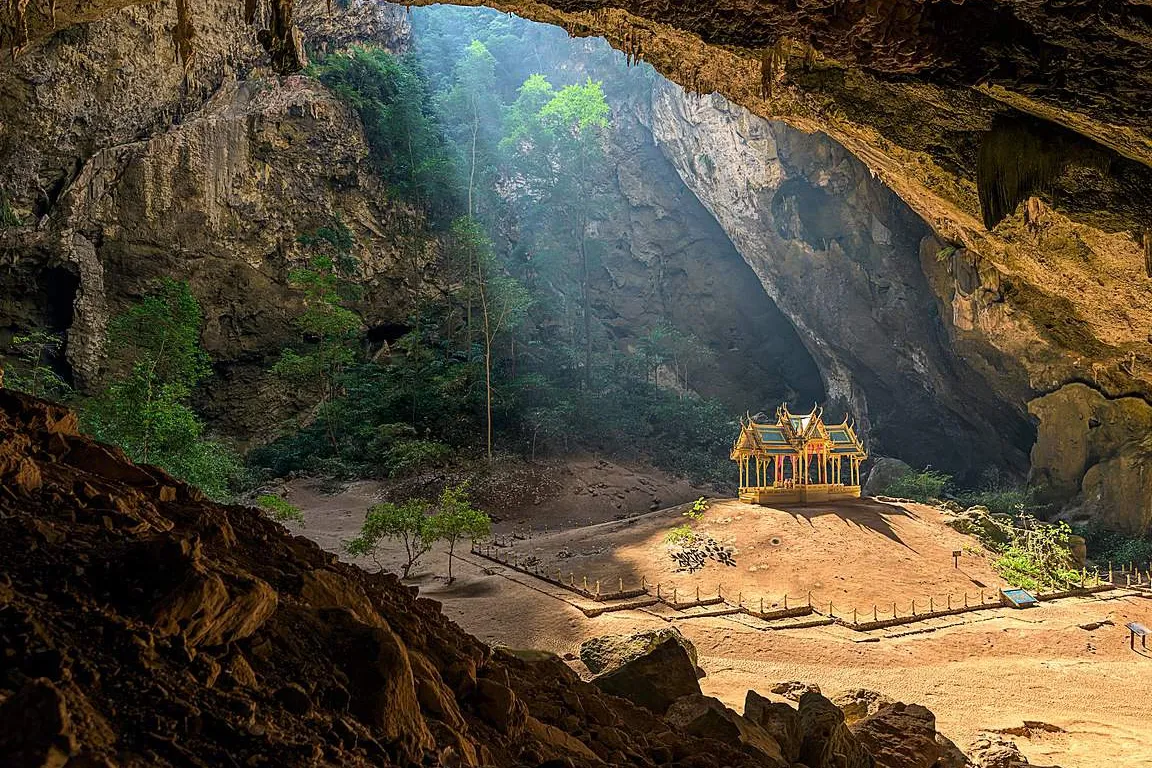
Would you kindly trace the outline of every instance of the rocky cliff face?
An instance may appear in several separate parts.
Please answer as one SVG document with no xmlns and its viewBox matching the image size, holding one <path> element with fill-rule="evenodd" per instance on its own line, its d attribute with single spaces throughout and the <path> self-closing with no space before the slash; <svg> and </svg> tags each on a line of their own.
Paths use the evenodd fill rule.
<svg viewBox="0 0 1152 768">
<path fill-rule="evenodd" d="M 6 328 L 42 327 L 67 333 L 67 362 L 81 387 L 100 380 L 105 327 L 112 315 L 163 276 L 187 280 L 206 311 L 204 345 L 216 364 L 216 379 L 201 406 L 226 432 L 255 437 L 276 424 L 268 414 L 279 397 L 260 373 L 293 332 L 290 322 L 300 301 L 287 284 L 287 271 L 306 262 L 308 254 L 297 238 L 339 220 L 352 232 L 365 313 L 381 326 L 405 321 L 412 293 L 406 279 L 424 262 L 416 213 L 390 198 L 370 168 L 362 128 L 354 113 L 314 81 L 300 76 L 279 76 L 261 66 L 262 49 L 230 3 L 198 8 L 198 39 L 206 48 L 183 66 L 167 35 L 178 9 L 164 3 L 149 11 L 134 9 L 57 36 L 0 72 L 11 100 L 0 103 L 5 120 L 0 159 L 5 171 L 4 196 L 23 225 L 0 229 L 0 256 L 7 265 L 0 287 L 10 299 L 0 322 Z M 398 8 L 361 1 L 335 14 L 305 4 L 299 21 L 313 28 L 317 44 L 342 45 L 354 35 L 375 36 L 384 44 L 403 45 L 407 26 Z"/>
<path fill-rule="evenodd" d="M 1032 436 L 1021 403 L 998 391 L 956 353 L 921 264 L 921 242 L 930 239 L 929 228 L 855 158 L 824 136 L 808 136 L 784 125 L 763 120 L 718 96 L 695 97 L 667 84 L 653 95 L 652 131 L 661 150 L 669 157 L 683 180 L 716 217 L 776 303 L 795 326 L 822 373 L 832 409 L 845 409 L 859 419 L 872 451 L 973 475 L 986 464 L 1025 470 Z"/>
</svg>

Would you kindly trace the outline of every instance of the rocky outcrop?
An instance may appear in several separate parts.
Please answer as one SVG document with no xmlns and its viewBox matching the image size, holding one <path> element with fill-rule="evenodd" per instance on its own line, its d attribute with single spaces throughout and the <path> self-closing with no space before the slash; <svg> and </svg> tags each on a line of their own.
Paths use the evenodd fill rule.
<svg viewBox="0 0 1152 768">
<path fill-rule="evenodd" d="M 653 134 L 684 180 L 721 223 L 780 309 L 789 317 L 821 371 L 831 408 L 851 411 L 868 437 L 870 451 L 964 473 L 988 462 L 1024 471 L 1031 439 L 1022 408 L 956 354 L 917 255 L 929 229 L 854 157 L 822 136 L 806 136 L 777 123 L 767 122 L 717 96 L 697 98 L 669 85 L 654 95 Z M 995 444 L 989 452 L 988 435 Z"/>
<path fill-rule="evenodd" d="M 761 764 L 770 768 L 786 768 L 790 763 L 785 759 L 780 745 L 772 735 L 759 725 L 727 708 L 717 699 L 699 694 L 692 694 L 676 699 L 665 715 L 666 720 L 679 731 L 703 738 L 738 744 L 761 760 Z"/>
<path fill-rule="evenodd" d="M 204 764 L 515 765 L 669 764 L 750 766 L 762 764 L 740 745 L 677 733 L 664 719 L 586 683 L 552 654 L 494 651 L 463 632 L 393 575 L 371 574 L 345 564 L 306 539 L 295 538 L 251 508 L 215 505 L 155 468 L 133 466 L 120 453 L 77 435 L 75 417 L 59 407 L 0 389 L 0 642 L 13 652 L 0 657 L 0 749 L 5 765 L 187 765 L 191 755 Z M 672 643 L 690 673 L 692 669 L 680 645 Z"/>
<path fill-rule="evenodd" d="M 862 488 L 862 493 L 867 496 L 877 496 L 885 493 L 890 485 L 903 476 L 913 471 L 911 466 L 901 460 L 882 456 L 875 459 Z"/>
<path fill-rule="evenodd" d="M 788 704 L 780 702 L 772 702 L 750 689 L 745 696 L 744 717 L 762 728 L 773 737 L 779 746 L 783 757 L 790 764 L 798 761 L 802 745 L 803 735 L 798 711 Z"/>
<path fill-rule="evenodd" d="M 261 67 L 263 53 L 231 4 L 198 6 L 197 38 L 207 49 L 182 69 L 174 60 L 164 28 L 174 8 L 165 2 L 152 14 L 130 9 L 70 35 L 64 33 L 22 56 L 13 68 L 0 70 L 2 195 L 25 225 L 0 229 L 0 258 L 13 266 L 0 274 L 0 290 L 15 298 L 0 311 L 0 349 L 10 331 L 40 328 L 66 333 L 69 370 L 82 390 L 101 380 L 105 329 L 109 318 L 164 276 L 188 281 L 206 314 L 203 344 L 215 362 L 216 379 L 202 390 L 200 407 L 220 431 L 259 440 L 279 419 L 269 414 L 294 405 L 262 374 L 272 356 L 294 335 L 290 320 L 300 309 L 300 296 L 288 286 L 288 270 L 306 264 L 310 249 L 299 241 L 319 228 L 344 224 L 354 239 L 355 280 L 363 287 L 362 311 L 378 325 L 404 324 L 414 291 L 410 277 L 425 259 L 417 214 L 388 196 L 372 170 L 360 121 L 350 109 L 314 81 L 303 76 L 277 77 Z M 340 46 L 356 35 L 375 35 L 400 50 L 406 42 L 407 24 L 398 8 L 357 0 L 330 11 L 324 3 L 301 3 L 296 20 L 311 31 L 315 42 Z M 27 110 L 7 98 L 32 102 Z"/>
<path fill-rule="evenodd" d="M 674 627 L 666 629 L 645 630 L 626 635 L 607 635 L 595 637 L 583 642 L 579 650 L 579 657 L 592 674 L 596 675 L 613 670 L 630 661 L 644 655 L 667 640 L 672 640 L 683 647 L 694 667 L 698 664 L 697 653 L 694 645 Z"/>
<path fill-rule="evenodd" d="M 1046 500 L 1073 499 L 1065 515 L 1075 520 L 1096 520 L 1110 527 L 1136 534 L 1152 529 L 1152 406 L 1145 399 L 1134 397 L 1110 398 L 1091 386 L 1075 382 L 1032 401 L 1028 408 L 1038 421 L 1038 441 L 1032 452 L 1032 483 L 1040 489 Z"/>
<path fill-rule="evenodd" d="M 666 637 L 643 653 L 594 678 L 592 683 L 604 692 L 627 699 L 635 704 L 658 714 L 664 714 L 679 698 L 700 693 L 696 667 L 684 647 L 676 638 Z"/>
<path fill-rule="evenodd" d="M 858 721 L 875 714 L 886 707 L 894 703 L 890 698 L 881 693 L 865 689 L 853 689 L 841 692 L 831 697 L 832 702 L 844 712 L 846 723 L 851 726 Z"/>
<path fill-rule="evenodd" d="M 818 692 L 811 691 L 802 695 L 799 701 L 798 714 L 802 736 L 798 761 L 812 768 L 873 768 L 875 764 L 874 758 L 860 745 L 846 724 L 844 713 L 829 700 Z"/>
<path fill-rule="evenodd" d="M 861 719 L 851 727 L 852 733 L 875 759 L 878 768 L 933 768 L 941 756 L 942 750 L 936 739 L 935 719 L 932 713 L 922 706 L 892 703 Z"/>
</svg>

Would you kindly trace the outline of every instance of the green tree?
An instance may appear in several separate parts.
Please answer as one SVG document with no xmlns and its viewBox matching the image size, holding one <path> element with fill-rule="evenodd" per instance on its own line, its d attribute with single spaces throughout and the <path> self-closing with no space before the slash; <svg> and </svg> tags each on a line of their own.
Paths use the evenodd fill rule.
<svg viewBox="0 0 1152 768">
<path fill-rule="evenodd" d="M 436 538 L 428 503 L 417 498 L 400 503 L 386 502 L 369 507 L 359 535 L 347 543 L 346 549 L 352 556 L 369 556 L 380 570 L 385 568 L 379 558 L 381 545 L 384 540 L 399 539 L 404 547 L 406 559 L 402 567 L 402 578 L 408 578 L 412 568 L 418 563 L 419 559 L 430 550 Z"/>
<path fill-rule="evenodd" d="M 454 581 L 453 564 L 455 545 L 462 540 L 474 541 L 488 535 L 491 530 L 491 520 L 487 514 L 472 507 L 465 484 L 456 487 L 444 488 L 437 503 L 438 510 L 431 520 L 431 534 L 435 540 L 445 540 L 448 544 L 448 583 Z"/>
<path fill-rule="evenodd" d="M 343 298 L 340 293 L 342 282 L 332 259 L 326 256 L 317 256 L 311 260 L 308 267 L 292 270 L 288 278 L 293 286 L 304 293 L 304 311 L 293 321 L 300 335 L 299 349 L 285 349 L 271 369 L 273 373 L 312 393 L 316 401 L 313 415 L 324 422 L 333 448 L 339 455 L 336 416 L 331 407 L 333 400 L 342 394 L 340 383 L 342 374 L 358 357 L 358 340 L 363 324 L 359 314 L 342 306 Z"/>
<path fill-rule="evenodd" d="M 225 499 L 237 470 L 237 458 L 224 444 L 204 438 L 204 424 L 188 404 L 194 386 L 210 372 L 208 359 L 200 345 L 201 310 L 187 283 L 164 279 L 159 288 L 113 320 L 109 332 L 110 357 L 115 367 L 125 372 L 113 377 L 106 387 L 85 404 L 80 413 L 86 430 L 98 439 L 120 446 L 133 461 L 157 465 L 179 478 L 200 487 L 209 497 Z"/>
<path fill-rule="evenodd" d="M 468 254 L 467 261 L 476 269 L 468 282 L 471 287 L 468 293 L 478 296 L 480 306 L 485 382 L 486 438 L 486 453 L 489 460 L 493 457 L 493 376 L 494 348 L 498 337 L 522 321 L 530 303 L 530 298 L 520 283 L 501 271 L 492 252 L 491 243 L 476 220 L 466 216 L 453 224 L 451 235 L 455 248 Z"/>
<path fill-rule="evenodd" d="M 398 59 L 380 47 L 354 46 L 347 51 L 320 58 L 308 71 L 357 112 L 365 131 L 373 162 L 386 181 L 403 196 L 428 210 L 435 219 L 455 206 L 454 167 L 433 109 L 430 95 L 420 67 L 413 58 Z"/>
<path fill-rule="evenodd" d="M 3 384 L 11 389 L 22 391 L 35 397 L 42 397 L 55 400 L 65 400 L 73 394 L 72 386 L 57 373 L 49 362 L 62 351 L 63 341 L 59 336 L 39 329 L 27 334 L 13 336 L 12 346 L 22 364 L 11 368 Z"/>
<path fill-rule="evenodd" d="M 531 77 L 525 82 L 506 122 L 507 137 L 502 145 L 511 152 L 512 164 L 531 178 L 532 188 L 523 201 L 524 213 L 530 222 L 538 223 L 537 250 L 562 263 L 568 262 L 571 254 L 576 256 L 576 283 L 579 287 L 583 353 L 583 387 L 591 387 L 593 347 L 590 281 L 593 256 L 589 233 L 592 214 L 600 204 L 599 182 L 607 170 L 604 142 L 610 111 L 600 83 L 589 79 L 584 85 L 569 85 L 555 92 L 544 78 Z M 528 109 L 550 94 L 550 98 L 540 106 L 533 119 Z"/>
<path fill-rule="evenodd" d="M 466 216 L 477 216 L 477 186 L 480 181 L 491 182 L 492 153 L 499 138 L 501 104 L 498 99 L 495 73 L 496 61 L 483 43 L 473 40 L 466 48 L 453 70 L 453 86 L 442 98 L 440 107 L 446 131 L 464 151 L 464 163 L 467 169 L 466 194 Z M 492 184 L 484 183 L 486 188 Z"/>
</svg>

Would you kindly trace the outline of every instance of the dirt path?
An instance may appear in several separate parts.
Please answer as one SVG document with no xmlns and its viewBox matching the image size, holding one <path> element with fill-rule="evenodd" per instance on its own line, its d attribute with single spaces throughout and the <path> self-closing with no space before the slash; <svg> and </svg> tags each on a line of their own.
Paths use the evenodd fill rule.
<svg viewBox="0 0 1152 768">
<path fill-rule="evenodd" d="M 1152 655 L 1129 651 L 1125 621 L 1152 623 L 1152 599 L 1101 597 L 1050 602 L 1028 611 L 991 610 L 935 622 L 932 632 L 860 642 L 866 637 L 839 626 L 763 633 L 722 617 L 675 622 L 697 646 L 706 675 L 702 689 L 740 710 L 749 687 L 764 693 L 776 681 L 796 679 L 819 684 L 826 693 L 862 687 L 930 707 L 937 715 L 939 729 L 963 747 L 986 731 L 1004 731 L 1035 764 L 1079 768 L 1152 768 Z M 928 508 L 878 509 L 865 502 L 819 513 L 753 509 L 732 502 L 716 505 L 703 525 L 735 541 L 741 584 L 756 581 L 764 591 L 801 590 L 817 584 L 840 595 L 836 600 L 878 601 L 903 590 L 945 591 L 978 581 L 994 588 L 996 578 L 983 558 L 966 552 L 963 575 L 955 574 L 949 553 L 973 542 L 944 526 Z M 442 601 L 446 615 L 488 643 L 575 654 L 584 638 L 666 624 L 664 619 L 640 610 L 589 618 L 539 583 L 467 554 L 454 565 L 458 578 L 450 587 L 435 575 L 447 571 L 444 552 L 432 552 L 413 574 L 424 595 Z M 664 567 L 663 532 L 680 520 L 678 510 L 666 510 L 632 519 L 553 533 L 516 544 L 545 558 L 565 549 L 588 570 L 630 567 L 639 573 L 658 573 Z M 303 487 L 293 487 L 292 501 L 304 508 L 306 521 L 297 531 L 335 552 L 357 531 L 365 508 L 376 500 L 379 488 L 359 483 L 338 496 L 325 496 Z M 1024 720 L 1056 725 L 1057 732 L 1023 729 Z M 386 551 L 381 559 L 386 567 L 398 569 L 396 552 Z"/>
</svg>

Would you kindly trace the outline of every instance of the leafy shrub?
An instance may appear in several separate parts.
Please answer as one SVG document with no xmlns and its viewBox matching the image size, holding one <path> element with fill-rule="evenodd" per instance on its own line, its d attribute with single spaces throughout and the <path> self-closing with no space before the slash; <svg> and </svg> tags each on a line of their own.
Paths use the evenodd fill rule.
<svg viewBox="0 0 1152 768">
<path fill-rule="evenodd" d="M 689 525 L 685 524 L 671 529 L 665 537 L 665 542 L 671 545 L 678 546 L 689 546 L 695 542 L 697 538 L 697 534 L 691 529 Z"/>
<path fill-rule="evenodd" d="M 1081 572 L 1073 569 L 1069 540 L 1071 529 L 1065 522 L 1049 524 L 1039 522 L 1034 517 L 1022 515 L 1009 543 L 1001 552 L 993 567 L 1001 577 L 1015 586 L 1030 590 L 1063 589 L 1080 581 Z"/>
<path fill-rule="evenodd" d="M 984 506 L 992 513 L 1015 514 L 1037 510 L 1034 490 L 1029 487 L 1010 487 L 990 488 L 978 491 L 960 492 L 956 497 L 958 501 L 966 507 L 977 506 Z"/>
<path fill-rule="evenodd" d="M 708 500 L 704 497 L 700 497 L 694 501 L 691 507 L 683 513 L 686 516 L 693 521 L 701 519 L 708 508 L 709 504 Z"/>
<path fill-rule="evenodd" d="M 440 464 L 452 454 L 452 448 L 444 443 L 432 440 L 410 439 L 402 439 L 394 442 L 387 450 L 385 463 L 389 476 L 396 477 Z"/>
<path fill-rule="evenodd" d="M 926 469 L 919 472 L 913 471 L 906 473 L 895 480 L 883 491 L 886 495 L 899 498 L 908 498 L 919 502 L 926 503 L 933 499 L 940 499 L 952 479 L 950 475 L 934 470 Z"/>
<path fill-rule="evenodd" d="M 278 496 L 270 494 L 257 496 L 256 501 L 258 507 L 274 520 L 281 522 L 303 522 L 304 518 L 301 509 Z"/>
<path fill-rule="evenodd" d="M 1152 561 L 1152 538 L 1142 537 L 1133 537 L 1117 531 L 1108 530 L 1097 523 L 1077 529 L 1076 533 L 1085 538 L 1088 556 L 1100 566 L 1109 563 L 1120 564 L 1144 564 Z"/>
</svg>

